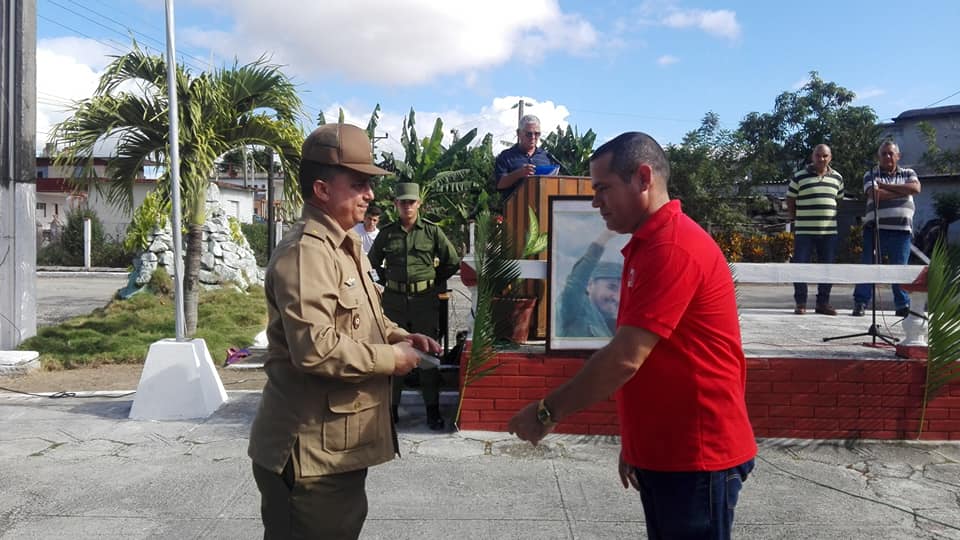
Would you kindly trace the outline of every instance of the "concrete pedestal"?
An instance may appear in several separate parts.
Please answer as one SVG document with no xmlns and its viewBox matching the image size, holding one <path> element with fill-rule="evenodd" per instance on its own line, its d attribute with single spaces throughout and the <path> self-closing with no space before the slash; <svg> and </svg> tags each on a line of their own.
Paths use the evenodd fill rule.
<svg viewBox="0 0 960 540">
<path fill-rule="evenodd" d="M 36 370 L 40 369 L 39 353 L 35 351 L 0 351 L 0 375 L 23 375 Z"/>
<path fill-rule="evenodd" d="M 179 342 L 172 338 L 153 343 L 147 356 L 129 417 L 140 420 L 172 420 L 206 418 L 227 401 L 227 394 L 203 339 L 197 339 Z"/>
</svg>

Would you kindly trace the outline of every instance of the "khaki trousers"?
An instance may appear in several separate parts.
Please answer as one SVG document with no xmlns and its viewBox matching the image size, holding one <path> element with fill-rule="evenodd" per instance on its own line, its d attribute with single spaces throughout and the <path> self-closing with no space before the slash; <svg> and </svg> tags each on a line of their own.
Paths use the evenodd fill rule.
<svg viewBox="0 0 960 540">
<path fill-rule="evenodd" d="M 365 489 L 366 468 L 344 473 L 302 478 L 297 458 L 298 446 L 295 446 L 290 458 L 280 475 L 253 463 L 253 474 L 261 495 L 261 514 L 264 527 L 264 540 L 309 539 L 356 540 L 359 536 L 367 514 L 368 505 Z"/>
</svg>

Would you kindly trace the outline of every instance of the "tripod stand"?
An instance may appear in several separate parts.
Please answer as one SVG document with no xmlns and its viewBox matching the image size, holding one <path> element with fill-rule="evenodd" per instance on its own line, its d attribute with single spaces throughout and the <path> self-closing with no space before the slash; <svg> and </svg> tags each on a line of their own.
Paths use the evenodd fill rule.
<svg viewBox="0 0 960 540">
<path fill-rule="evenodd" d="M 866 332 L 823 338 L 824 342 L 843 339 L 868 336 L 872 337 L 872 345 L 876 347 L 878 339 L 891 346 L 895 345 L 897 339 L 892 336 L 881 333 L 877 326 L 877 290 L 876 283 L 873 283 L 871 301 L 872 323 Z M 873 190 L 874 213 L 873 218 L 873 238 L 874 242 L 873 257 L 873 265 L 879 264 L 881 259 L 880 252 L 879 223 L 879 192 L 874 185 Z"/>
</svg>

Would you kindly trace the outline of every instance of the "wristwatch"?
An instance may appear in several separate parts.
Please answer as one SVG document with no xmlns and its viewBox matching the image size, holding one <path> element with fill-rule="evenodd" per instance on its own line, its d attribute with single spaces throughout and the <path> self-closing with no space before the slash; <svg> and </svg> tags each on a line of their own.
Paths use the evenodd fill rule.
<svg viewBox="0 0 960 540">
<path fill-rule="evenodd" d="M 554 419 L 550 410 L 546 407 L 545 400 L 541 399 L 538 403 L 536 413 L 538 421 L 545 427 L 550 428 L 556 425 L 557 423 Z"/>
</svg>

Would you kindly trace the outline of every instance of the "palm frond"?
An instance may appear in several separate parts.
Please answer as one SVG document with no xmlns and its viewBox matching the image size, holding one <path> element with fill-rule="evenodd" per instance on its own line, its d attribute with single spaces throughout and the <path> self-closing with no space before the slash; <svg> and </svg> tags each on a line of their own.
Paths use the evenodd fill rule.
<svg viewBox="0 0 960 540">
<path fill-rule="evenodd" d="M 509 284 L 520 277 L 520 270 L 517 261 L 512 258 L 512 250 L 503 227 L 495 221 L 489 210 L 483 210 L 476 219 L 474 251 L 477 280 L 477 301 L 471 346 L 464 374 L 464 379 L 454 423 L 459 421 L 463 400 L 469 385 L 495 370 L 499 366 L 491 364 L 496 354 L 492 303 L 494 298 Z"/>
<path fill-rule="evenodd" d="M 533 208 L 528 206 L 528 225 L 524 248 L 522 254 L 523 258 L 534 256 L 544 251 L 547 247 L 549 238 L 548 233 L 541 233 L 538 219 L 536 213 Z"/>
<path fill-rule="evenodd" d="M 935 246 L 928 270 L 928 355 L 926 377 L 920 427 L 921 434 L 927 406 L 937 397 L 944 387 L 960 378 L 960 296 L 960 249 L 949 246 L 942 237 Z"/>
</svg>

